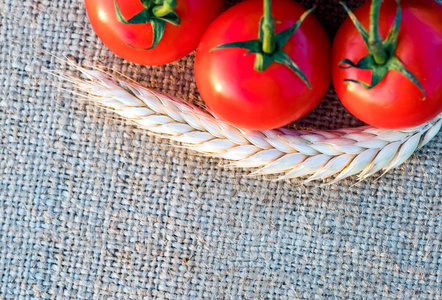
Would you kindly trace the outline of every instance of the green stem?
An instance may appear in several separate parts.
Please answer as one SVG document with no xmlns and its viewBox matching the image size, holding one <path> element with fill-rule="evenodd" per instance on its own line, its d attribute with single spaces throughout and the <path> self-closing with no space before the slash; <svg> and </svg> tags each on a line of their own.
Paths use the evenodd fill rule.
<svg viewBox="0 0 442 300">
<path fill-rule="evenodd" d="M 382 65 L 386 63 L 388 59 L 388 55 L 384 48 L 382 39 L 379 34 L 379 16 L 382 0 L 372 0 L 372 3 L 370 11 L 370 28 L 369 37 L 368 41 L 371 47 L 372 54 L 374 59 L 377 64 Z"/>
<path fill-rule="evenodd" d="M 275 48 L 275 26 L 274 21 L 271 10 L 271 0 L 264 0 L 264 14 L 262 26 L 263 36 L 263 52 L 267 54 L 271 54 L 274 52 Z"/>
<path fill-rule="evenodd" d="M 177 3 L 176 5 L 176 0 L 164 0 L 163 4 L 161 6 L 157 6 L 153 8 L 153 14 L 158 17 L 162 17 L 172 12 L 176 9 Z"/>
</svg>

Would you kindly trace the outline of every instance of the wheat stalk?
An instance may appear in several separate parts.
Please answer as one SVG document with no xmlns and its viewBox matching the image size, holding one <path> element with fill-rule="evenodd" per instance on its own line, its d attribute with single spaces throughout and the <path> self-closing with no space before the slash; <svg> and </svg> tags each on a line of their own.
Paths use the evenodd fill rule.
<svg viewBox="0 0 442 300">
<path fill-rule="evenodd" d="M 421 126 L 405 130 L 386 130 L 368 126 L 326 131 L 322 130 L 302 131 L 284 128 L 262 131 L 248 131 L 237 128 L 182 100 L 161 94 L 153 90 L 141 86 L 136 83 L 122 80 L 97 69 L 87 69 L 74 64 L 86 78 L 74 77 L 70 78 L 91 101 L 114 111 L 118 114 L 138 124 L 141 128 L 175 141 L 179 141 L 186 147 L 205 154 L 230 160 L 233 166 L 254 169 L 253 175 L 262 175 L 277 174 L 277 180 L 308 176 L 306 181 L 322 179 L 334 176 L 333 183 L 355 174 L 360 181 L 381 171 L 386 172 L 401 165 L 418 149 L 428 143 L 441 130 L 442 114 L 433 120 Z"/>
</svg>

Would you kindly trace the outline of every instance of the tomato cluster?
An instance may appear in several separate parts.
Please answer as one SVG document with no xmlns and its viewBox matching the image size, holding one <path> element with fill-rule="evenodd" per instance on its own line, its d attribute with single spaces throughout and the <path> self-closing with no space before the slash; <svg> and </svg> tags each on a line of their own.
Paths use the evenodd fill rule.
<svg viewBox="0 0 442 300">
<path fill-rule="evenodd" d="M 343 4 L 350 16 L 339 29 L 330 48 L 329 39 L 321 25 L 310 12 L 294 0 L 251 0 L 242 1 L 222 13 L 224 0 L 85 0 L 88 15 L 95 32 L 114 53 L 133 62 L 148 65 L 166 64 L 179 59 L 197 49 L 194 68 L 196 83 L 202 97 L 214 115 L 243 129 L 262 130 L 283 126 L 300 118 L 312 110 L 323 98 L 328 89 L 331 77 L 338 97 L 349 111 L 364 122 L 375 126 L 389 128 L 402 128 L 416 126 L 432 119 L 442 111 L 442 5 L 434 0 L 376 0 L 368 1 L 352 12 Z"/>
</svg>

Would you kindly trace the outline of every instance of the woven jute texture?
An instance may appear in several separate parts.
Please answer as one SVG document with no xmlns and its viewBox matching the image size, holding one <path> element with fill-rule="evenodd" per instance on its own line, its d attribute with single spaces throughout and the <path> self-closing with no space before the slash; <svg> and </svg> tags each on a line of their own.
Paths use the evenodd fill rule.
<svg viewBox="0 0 442 300">
<path fill-rule="evenodd" d="M 249 177 L 247 171 L 228 167 L 225 161 L 199 155 L 174 143 L 150 135 L 105 110 L 90 104 L 77 95 L 72 85 L 45 71 L 73 72 L 63 56 L 88 65 L 104 65 L 133 78 L 144 85 L 195 102 L 199 100 L 192 69 L 193 54 L 168 66 L 149 67 L 132 64 L 113 55 L 95 35 L 90 26 L 81 0 L 0 0 L 0 299 L 442 299 L 442 201 L 441 134 L 403 165 L 378 180 L 374 177 L 360 183 L 351 178 L 330 186 L 317 182 L 304 184 L 294 181 L 274 182 L 264 177 Z M 345 111 L 331 89 L 317 110 L 296 124 L 302 127 L 337 128 L 362 124 Z M 332 38 L 345 15 L 337 0 L 306 1 L 305 6 L 317 5 L 316 15 Z M 354 9 L 357 2 L 346 1 Z"/>
</svg>

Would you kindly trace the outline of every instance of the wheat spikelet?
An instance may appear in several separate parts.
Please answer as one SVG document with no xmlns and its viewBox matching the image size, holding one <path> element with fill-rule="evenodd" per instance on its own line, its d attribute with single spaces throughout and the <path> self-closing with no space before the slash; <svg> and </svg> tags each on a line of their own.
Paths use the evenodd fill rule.
<svg viewBox="0 0 442 300">
<path fill-rule="evenodd" d="M 244 168 L 254 168 L 253 175 L 262 175 L 277 174 L 277 180 L 309 176 L 306 181 L 328 178 L 334 176 L 332 183 L 357 174 L 360 181 L 381 171 L 386 172 L 401 165 L 418 149 L 430 141 L 441 130 L 442 114 L 430 122 L 418 127 L 405 130 L 386 130 L 368 126 L 327 131 L 322 130 L 300 131 L 284 128 L 262 131 L 249 131 L 240 129 L 214 117 L 208 113 L 179 99 L 167 96 L 134 83 L 116 78 L 100 70 L 83 68 L 74 64 L 86 78 L 70 78 L 91 101 L 114 111 L 118 114 L 136 123 L 142 128 L 159 135 L 181 143 L 186 147 L 205 154 L 230 160 L 233 166 Z"/>
</svg>

